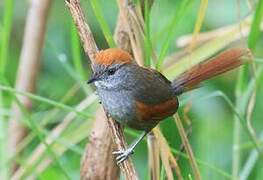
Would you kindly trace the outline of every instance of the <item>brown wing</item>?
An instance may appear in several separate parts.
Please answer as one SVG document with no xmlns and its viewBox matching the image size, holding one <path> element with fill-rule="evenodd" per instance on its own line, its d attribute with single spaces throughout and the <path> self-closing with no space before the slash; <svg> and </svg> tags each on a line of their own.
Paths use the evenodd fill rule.
<svg viewBox="0 0 263 180">
<path fill-rule="evenodd" d="M 135 106 L 137 115 L 139 120 L 151 123 L 151 121 L 159 121 L 174 114 L 177 110 L 178 106 L 178 101 L 174 94 L 172 89 L 171 82 L 162 75 L 162 74 L 155 70 L 146 68 L 140 68 L 138 74 L 137 72 L 135 80 L 135 85 L 133 91 L 133 95 L 135 99 Z"/>
<path fill-rule="evenodd" d="M 171 99 L 175 96 L 172 89 L 171 82 L 158 72 L 158 71 L 146 68 L 140 67 L 139 66 L 138 72 L 135 73 L 134 82 L 134 88 L 132 93 L 133 93 L 135 99 L 146 104 L 153 105 L 163 103 Z"/>
<path fill-rule="evenodd" d="M 145 121 L 149 121 L 153 120 L 158 121 L 162 120 L 172 115 L 177 111 L 178 107 L 178 101 L 176 97 L 174 97 L 171 99 L 166 101 L 159 104 L 154 104 L 156 105 L 150 104 L 146 104 L 142 102 L 138 101 L 136 101 L 136 110 L 140 120 Z"/>
</svg>

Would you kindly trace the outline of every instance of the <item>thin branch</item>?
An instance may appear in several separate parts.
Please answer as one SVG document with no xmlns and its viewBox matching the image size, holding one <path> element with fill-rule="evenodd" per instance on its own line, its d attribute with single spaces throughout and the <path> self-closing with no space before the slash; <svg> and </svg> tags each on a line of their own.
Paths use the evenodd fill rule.
<svg viewBox="0 0 263 180">
<path fill-rule="evenodd" d="M 70 11 L 75 24 L 78 30 L 79 35 L 82 42 L 83 47 L 86 54 L 90 59 L 92 63 L 93 61 L 94 63 L 95 56 L 98 51 L 99 51 L 93 36 L 89 26 L 86 22 L 85 19 L 85 17 L 81 8 L 79 0 L 65 0 L 65 2 Z"/>
<path fill-rule="evenodd" d="M 95 41 L 92 35 L 92 33 L 88 25 L 85 21 L 85 18 L 82 9 L 81 9 L 79 0 L 66 0 L 65 2 L 70 11 L 74 21 L 77 27 L 80 37 L 82 41 L 85 52 L 90 58 L 93 63 L 94 61 L 95 55 L 98 51 Z M 126 144 L 123 136 L 123 132 L 121 127 L 120 126 L 116 121 L 109 117 L 108 116 L 108 120 L 109 126 L 111 130 L 114 141 L 118 150 L 124 149 L 126 148 Z M 119 165 L 124 174 L 126 179 L 138 179 L 135 169 L 130 159 L 128 159 Z"/>
</svg>

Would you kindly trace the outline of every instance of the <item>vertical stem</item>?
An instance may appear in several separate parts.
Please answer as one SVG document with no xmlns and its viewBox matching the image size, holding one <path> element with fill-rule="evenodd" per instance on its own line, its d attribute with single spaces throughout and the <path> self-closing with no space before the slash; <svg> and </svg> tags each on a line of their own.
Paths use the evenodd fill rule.
<svg viewBox="0 0 263 180">
<path fill-rule="evenodd" d="M 198 15 L 195 25 L 192 37 L 191 43 L 189 45 L 188 49 L 190 53 L 191 53 L 194 48 L 196 44 L 197 38 L 202 26 L 206 13 L 206 12 L 208 5 L 208 0 L 201 0 L 200 7 L 199 5 Z"/>
<path fill-rule="evenodd" d="M 144 64 L 146 66 L 151 66 L 151 61 L 150 57 L 151 53 L 152 46 L 151 48 L 150 31 L 150 13 L 149 0 L 145 0 L 144 10 L 143 14 L 144 12 L 145 24 L 145 28 L 144 45 L 145 54 L 144 59 L 145 57 Z"/>
<path fill-rule="evenodd" d="M 13 7 L 14 1 L 12 0 L 5 0 L 5 6 L 3 22 L 3 28 L 1 32 L 2 33 L 1 38 L 2 38 L 1 41 L 0 47 L 1 45 L 0 52 L 0 74 L 4 74 L 6 65 L 8 58 L 8 50 L 10 37 L 12 26 L 13 11 Z"/>
<path fill-rule="evenodd" d="M 241 126 L 237 117 L 235 115 L 234 122 L 234 126 L 233 143 L 232 153 L 233 157 L 232 168 L 232 173 L 233 179 L 237 179 L 240 166 L 240 152 L 239 148 L 240 140 L 240 132 Z"/>
<path fill-rule="evenodd" d="M 241 125 L 238 117 L 235 114 L 234 119 L 234 126 L 233 143 L 233 147 L 232 152 L 233 156 L 232 169 L 232 173 L 233 179 L 238 179 L 238 176 L 240 167 L 240 163 L 241 155 L 239 145 L 240 147 L 241 139 Z M 243 102 L 242 95 L 243 95 L 246 84 L 246 78 L 245 78 L 247 74 L 247 67 L 242 67 L 239 72 L 238 78 L 236 86 L 236 91 L 235 95 L 236 99 L 236 108 L 240 114 L 241 117 L 245 116 L 244 115 L 245 109 L 245 105 Z"/>
<path fill-rule="evenodd" d="M 98 179 L 118 179 L 120 173 L 112 152 L 114 149 L 113 139 L 112 141 L 110 129 L 107 123 L 107 118 L 101 107 L 96 114 L 96 118 L 91 129 L 89 136 L 89 141 L 85 149 L 82 159 L 80 173 L 81 171 L 81 180 Z"/>
<path fill-rule="evenodd" d="M 176 124 L 177 127 L 182 140 L 184 146 L 188 156 L 189 156 L 189 160 L 191 167 L 193 171 L 194 177 L 197 180 L 201 180 L 201 175 L 196 161 L 190 144 L 188 140 L 187 135 L 185 131 L 182 123 L 180 119 L 178 114 L 177 113 L 174 117 Z"/>
<path fill-rule="evenodd" d="M 1 32 L 0 55 L 0 76 L 4 76 L 5 72 L 6 65 L 8 58 L 9 43 L 12 26 L 13 11 L 14 1 L 12 0 L 5 0 L 5 6 L 3 18 L 3 27 Z M 9 169 L 6 163 L 8 161 L 7 150 L 7 128 L 6 117 L 1 115 L 0 116 L 0 168 L 0 177 L 4 179 L 8 179 L 9 173 Z M 2 91 L 0 91 L 0 111 L 6 107 L 5 99 L 4 95 Z"/>
<path fill-rule="evenodd" d="M 240 147 L 241 139 L 241 125 L 239 120 L 237 116 L 235 114 L 234 119 L 234 123 L 233 140 L 232 157 L 233 155 L 232 168 L 232 175 L 234 180 L 238 179 L 238 176 L 240 168 L 240 163 L 241 155 L 239 145 Z M 241 108 L 241 104 L 242 96 L 241 98 L 242 90 L 242 82 L 244 78 L 244 74 L 245 70 L 244 67 L 242 67 L 239 72 L 238 79 L 236 86 L 236 90 L 235 95 L 236 100 L 235 104 L 236 108 L 239 112 L 242 112 Z M 240 13 L 240 2 L 241 1 L 237 0 L 237 14 L 239 22 L 241 20 Z M 242 27 L 240 23 L 239 26 L 241 35 L 242 37 Z"/>
<path fill-rule="evenodd" d="M 7 140 L 6 142 L 7 136 L 7 132 L 6 130 L 7 124 L 5 119 L 7 118 L 3 115 L 0 115 L 0 168 L 0 177 L 2 177 L 4 179 L 8 179 L 9 169 L 6 163 L 8 161 L 8 157 L 6 156 L 7 144 Z M 0 110 L 1 112 L 4 108 L 4 100 L 3 93 L 4 92 L 0 91 Z"/>
<path fill-rule="evenodd" d="M 89 26 L 85 21 L 84 13 L 83 12 L 80 5 L 80 1 L 78 0 L 65 0 L 66 5 L 69 9 L 78 30 L 80 37 L 82 41 L 84 50 L 86 54 L 90 58 L 91 62 L 94 62 L 96 53 L 98 52 L 98 48 L 95 41 Z M 113 119 L 109 117 L 108 116 L 108 121 L 107 121 L 112 133 L 112 136 L 116 145 L 117 149 L 123 150 L 126 146 L 126 143 L 123 136 L 123 131 L 119 124 Z M 124 173 L 124 175 L 126 179 L 138 179 L 135 169 L 130 159 L 129 159 L 120 164 L 121 169 Z"/>
<path fill-rule="evenodd" d="M 149 170 L 151 180 L 159 180 L 160 178 L 160 160 L 159 155 L 160 153 L 158 140 L 157 139 L 153 132 L 150 132 L 148 135 L 148 141 L 147 139 L 148 148 Z"/>
<path fill-rule="evenodd" d="M 259 0 L 257 5 L 256 8 L 253 20 L 248 38 L 248 46 L 252 51 L 255 49 L 258 38 L 260 34 L 260 24 L 263 17 L 263 0 Z M 239 74 L 236 89 L 236 105 L 237 109 L 239 112 L 241 117 L 243 118 L 244 116 L 247 104 L 242 102 L 242 96 L 244 93 L 248 79 L 245 78 L 248 76 L 248 67 L 246 66 L 247 67 L 242 67 Z M 235 115 L 234 133 L 234 137 L 233 156 L 232 171 L 233 179 L 238 179 L 238 177 L 240 166 L 240 162 L 241 154 L 239 150 L 240 141 L 241 141 L 240 135 L 241 135 L 240 125 Z M 240 3 L 238 0 L 238 9 L 240 9 Z"/>
<path fill-rule="evenodd" d="M 74 66 L 76 70 L 82 79 L 86 78 L 85 77 L 85 75 L 81 59 L 81 52 L 80 41 L 79 39 L 77 30 L 75 26 L 74 22 L 71 22 L 71 49 L 73 61 Z"/>
</svg>

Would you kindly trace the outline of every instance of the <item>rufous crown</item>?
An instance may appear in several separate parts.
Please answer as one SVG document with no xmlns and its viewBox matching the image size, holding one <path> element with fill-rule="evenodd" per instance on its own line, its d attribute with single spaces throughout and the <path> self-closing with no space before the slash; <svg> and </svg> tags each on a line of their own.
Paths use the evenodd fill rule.
<svg viewBox="0 0 263 180">
<path fill-rule="evenodd" d="M 103 50 L 97 53 L 95 57 L 95 63 L 101 65 L 105 65 L 107 66 L 116 63 L 122 64 L 127 63 L 131 63 L 132 61 L 132 56 L 127 52 L 121 49 L 117 48 L 108 48 L 110 49 Z"/>
</svg>

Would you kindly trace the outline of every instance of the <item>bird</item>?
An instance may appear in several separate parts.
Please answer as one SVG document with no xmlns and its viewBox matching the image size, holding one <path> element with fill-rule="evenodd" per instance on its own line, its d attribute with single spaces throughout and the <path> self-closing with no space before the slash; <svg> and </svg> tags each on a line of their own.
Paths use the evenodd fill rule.
<svg viewBox="0 0 263 180">
<path fill-rule="evenodd" d="M 201 82 L 235 68 L 245 63 L 249 58 L 241 58 L 245 55 L 251 55 L 249 49 L 243 48 L 234 48 L 224 52 L 209 60 L 196 65 L 180 75 L 175 79 L 171 81 L 166 78 L 165 76 L 155 69 L 139 66 L 131 55 L 131 54 L 119 48 L 109 48 L 98 52 L 95 56 L 95 60 L 92 64 L 93 73 L 87 83 L 89 84 L 94 83 L 101 103 L 104 109 L 108 115 L 121 124 L 137 130 L 143 131 L 143 133 L 125 150 L 114 151 L 113 154 L 117 156 L 116 158 L 117 164 L 121 163 L 129 157 L 133 153 L 136 146 L 151 130 L 163 120 L 177 112 L 179 105 L 178 96 L 199 86 Z"/>
</svg>

